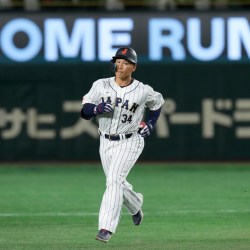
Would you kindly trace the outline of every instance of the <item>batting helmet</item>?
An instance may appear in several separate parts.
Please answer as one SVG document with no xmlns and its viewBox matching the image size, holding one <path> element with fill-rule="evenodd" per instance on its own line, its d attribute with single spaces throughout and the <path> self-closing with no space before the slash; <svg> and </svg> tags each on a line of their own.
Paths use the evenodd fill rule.
<svg viewBox="0 0 250 250">
<path fill-rule="evenodd" d="M 123 48 L 119 48 L 116 53 L 115 56 L 114 55 L 111 60 L 113 63 L 117 60 L 115 59 L 124 59 L 131 62 L 135 64 L 137 64 L 137 55 L 136 53 L 132 48 L 128 47 L 121 47 Z"/>
</svg>

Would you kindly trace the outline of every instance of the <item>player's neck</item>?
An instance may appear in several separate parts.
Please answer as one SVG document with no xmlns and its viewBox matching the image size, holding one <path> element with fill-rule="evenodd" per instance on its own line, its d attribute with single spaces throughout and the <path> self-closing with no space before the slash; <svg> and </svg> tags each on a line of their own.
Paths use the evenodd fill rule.
<svg viewBox="0 0 250 250">
<path fill-rule="evenodd" d="M 131 84 L 132 83 L 134 79 L 130 76 L 130 77 L 124 79 L 117 77 L 115 77 L 115 81 L 116 83 L 117 84 L 121 87 L 125 87 Z"/>
</svg>

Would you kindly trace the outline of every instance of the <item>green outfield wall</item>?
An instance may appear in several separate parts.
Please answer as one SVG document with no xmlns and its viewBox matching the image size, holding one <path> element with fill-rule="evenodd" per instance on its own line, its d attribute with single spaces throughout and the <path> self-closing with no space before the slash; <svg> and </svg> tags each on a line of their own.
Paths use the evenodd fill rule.
<svg viewBox="0 0 250 250">
<path fill-rule="evenodd" d="M 146 139 L 146 145 L 140 160 L 250 160 L 250 13 L 245 11 L 185 12 L 169 12 L 65 12 L 61 13 L 27 12 L 18 13 L 8 12 L 1 13 L 0 24 L 0 160 L 99 160 L 98 150 L 99 140 L 96 120 L 87 121 L 80 119 L 81 102 L 82 96 L 88 91 L 95 80 L 113 76 L 109 60 L 115 53 L 118 47 L 131 46 L 137 51 L 139 64 L 134 77 L 146 84 L 150 84 L 157 91 L 161 92 L 166 101 L 152 137 Z"/>
<path fill-rule="evenodd" d="M 134 77 L 147 84 L 153 85 L 154 89 L 162 93 L 166 101 L 154 133 L 151 137 L 146 139 L 145 149 L 140 159 L 151 160 L 250 160 L 250 73 L 249 64 L 239 63 L 230 64 L 216 63 L 198 63 L 188 64 L 182 63 L 168 64 L 167 63 L 140 63 Z M 98 147 L 99 141 L 96 120 L 85 121 L 80 118 L 81 98 L 88 90 L 96 79 L 112 76 L 109 63 L 69 63 L 65 64 L 33 64 L 1 65 L 0 76 L 0 160 L 98 160 Z"/>
</svg>

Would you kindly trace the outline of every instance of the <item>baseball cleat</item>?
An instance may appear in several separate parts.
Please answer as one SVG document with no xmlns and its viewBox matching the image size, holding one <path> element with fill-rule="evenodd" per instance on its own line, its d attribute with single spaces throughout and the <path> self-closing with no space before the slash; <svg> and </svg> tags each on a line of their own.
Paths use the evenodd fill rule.
<svg viewBox="0 0 250 250">
<path fill-rule="evenodd" d="M 143 213 L 141 209 L 134 215 L 132 215 L 132 220 L 133 218 L 134 225 L 140 225 L 143 219 Z"/>
<path fill-rule="evenodd" d="M 104 229 L 101 229 L 98 233 L 96 237 L 96 240 L 100 240 L 99 241 L 107 243 L 111 237 L 112 235 L 113 234 L 109 231 Z"/>
</svg>

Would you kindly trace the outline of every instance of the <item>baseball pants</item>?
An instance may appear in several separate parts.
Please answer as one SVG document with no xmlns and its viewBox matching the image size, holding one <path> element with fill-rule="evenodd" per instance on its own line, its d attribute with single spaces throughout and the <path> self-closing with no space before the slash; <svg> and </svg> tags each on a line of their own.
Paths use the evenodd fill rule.
<svg viewBox="0 0 250 250">
<path fill-rule="evenodd" d="M 112 141 L 101 136 L 100 139 L 100 155 L 103 168 L 106 178 L 106 189 L 103 196 L 99 214 L 99 229 L 106 229 L 113 233 L 115 233 L 117 227 L 120 219 L 123 204 L 126 207 L 131 215 L 136 214 L 140 209 L 143 202 L 143 198 L 142 194 L 134 192 L 131 184 L 126 181 L 126 178 L 140 155 L 144 147 L 144 139 L 136 133 L 131 138 L 116 141 Z"/>
</svg>

